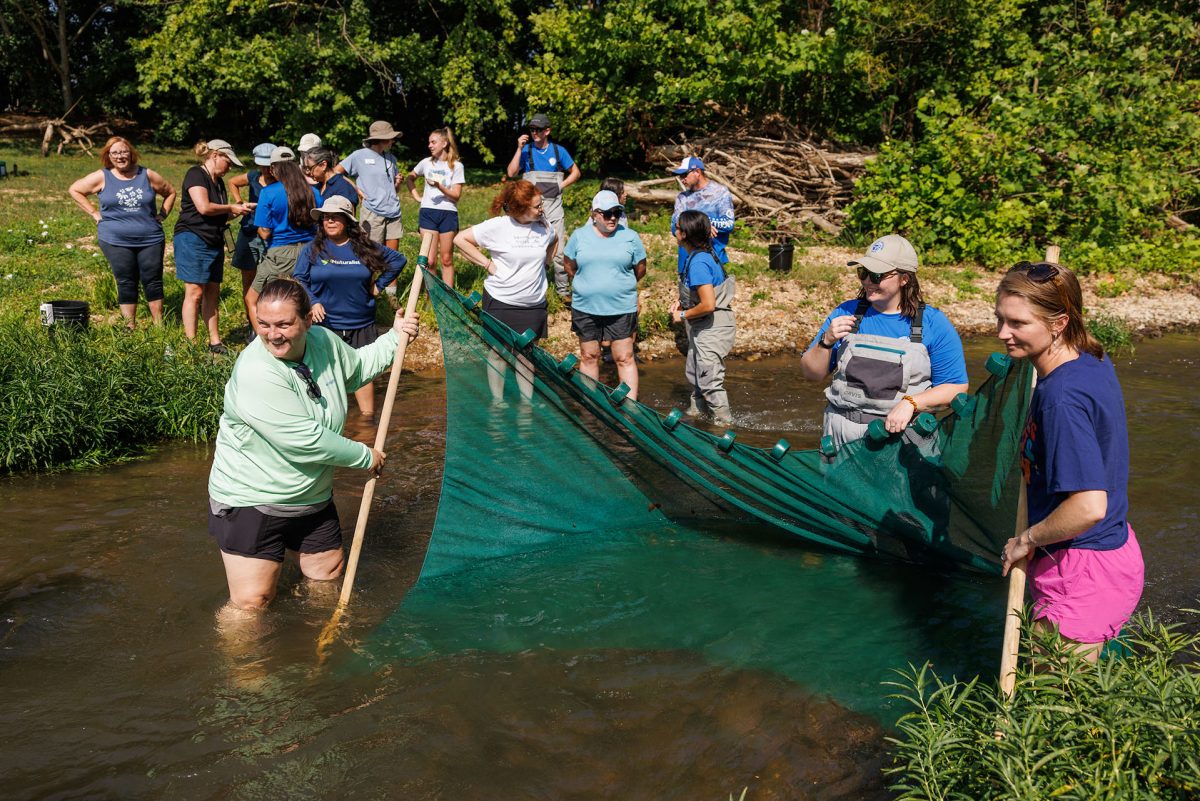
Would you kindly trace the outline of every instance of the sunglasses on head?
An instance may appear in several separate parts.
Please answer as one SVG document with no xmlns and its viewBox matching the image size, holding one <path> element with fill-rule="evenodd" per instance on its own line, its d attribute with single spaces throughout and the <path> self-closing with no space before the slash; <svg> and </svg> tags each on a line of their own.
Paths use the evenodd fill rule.
<svg viewBox="0 0 1200 801">
<path fill-rule="evenodd" d="M 1044 283 L 1050 281 L 1059 274 L 1059 265 L 1048 262 L 1036 262 L 1022 261 L 1012 267 L 1008 272 L 1019 272 L 1023 273 L 1031 280 L 1037 283 Z"/>
<path fill-rule="evenodd" d="M 899 270 L 893 270 L 883 273 L 877 273 L 869 270 L 862 266 L 858 266 L 857 270 L 857 274 L 860 280 L 869 280 L 873 283 L 878 284 L 882 283 L 885 279 L 894 275 L 898 274 Z"/>
<path fill-rule="evenodd" d="M 618 208 L 615 208 L 607 210 L 596 210 L 597 213 L 607 220 L 616 220 L 620 218 L 622 211 Z"/>
<path fill-rule="evenodd" d="M 316 401 L 320 400 L 322 396 L 320 388 L 314 379 L 310 369 L 305 363 L 297 363 L 294 368 L 304 381 L 306 385 L 306 390 L 308 395 L 312 400 Z"/>
</svg>

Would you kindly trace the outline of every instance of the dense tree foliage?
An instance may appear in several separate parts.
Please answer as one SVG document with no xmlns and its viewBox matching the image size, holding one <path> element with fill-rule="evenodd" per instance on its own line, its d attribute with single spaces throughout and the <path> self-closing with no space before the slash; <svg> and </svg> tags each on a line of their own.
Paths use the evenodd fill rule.
<svg viewBox="0 0 1200 801">
<path fill-rule="evenodd" d="M 407 133 L 414 154 L 430 127 L 452 124 L 476 164 L 506 161 L 522 121 L 535 109 L 552 114 L 556 138 L 568 143 L 585 170 L 637 166 L 651 143 L 711 131 L 727 122 L 778 113 L 818 137 L 882 148 L 851 209 L 854 235 L 895 229 L 909 233 L 932 259 L 977 259 L 994 264 L 1053 240 L 1098 263 L 1146 261 L 1158 268 L 1190 257 L 1196 241 L 1170 228 L 1200 221 L 1199 123 L 1200 37 L 1192 0 L 1076 0 L 1046 3 L 1018 0 L 593 0 L 549 4 L 520 0 L 430 0 L 400 4 L 377 0 L 214 0 L 162 3 L 145 0 L 118 0 L 103 6 L 76 43 L 74 89 L 89 114 L 133 108 L 146 128 L 169 140 L 219 135 L 247 141 L 270 137 L 293 142 L 303 131 L 318 131 L 344 150 L 356 144 L 369 120 L 386 117 Z M 5 22 L 0 62 L 8 71 L 9 101 L 56 111 L 63 99 L 54 82 L 30 76 L 41 47 L 11 10 L 38 8 L 49 18 L 59 6 L 27 0 L 0 0 Z"/>
</svg>

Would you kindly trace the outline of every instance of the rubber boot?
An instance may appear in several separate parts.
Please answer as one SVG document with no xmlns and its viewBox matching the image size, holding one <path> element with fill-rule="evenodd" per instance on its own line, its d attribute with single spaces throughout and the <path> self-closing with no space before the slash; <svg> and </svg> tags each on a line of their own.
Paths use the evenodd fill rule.
<svg viewBox="0 0 1200 801">
<path fill-rule="evenodd" d="M 710 407 L 715 425 L 728 426 L 733 424 L 733 420 L 730 407 L 726 406 L 716 406 Z"/>
<path fill-rule="evenodd" d="M 685 412 L 686 415 L 690 417 L 699 417 L 704 414 L 703 407 L 703 403 L 699 396 L 692 395 L 689 400 L 689 404 Z"/>
</svg>

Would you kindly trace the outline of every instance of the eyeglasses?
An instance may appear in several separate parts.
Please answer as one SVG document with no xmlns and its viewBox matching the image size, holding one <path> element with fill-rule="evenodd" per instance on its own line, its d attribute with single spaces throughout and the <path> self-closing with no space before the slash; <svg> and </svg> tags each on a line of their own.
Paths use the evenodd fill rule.
<svg viewBox="0 0 1200 801">
<path fill-rule="evenodd" d="M 303 175 L 311 175 L 315 165 L 303 165 L 301 168 Z"/>
<path fill-rule="evenodd" d="M 1045 283 L 1052 280 L 1059 274 L 1059 265 L 1048 262 L 1036 262 L 1022 261 L 1011 268 L 1008 272 L 1022 272 L 1031 280 L 1037 283 Z"/>
<path fill-rule="evenodd" d="M 607 220 L 616 220 L 620 218 L 622 210 L 617 208 L 602 211 L 598 210 L 594 210 L 602 217 Z"/>
<path fill-rule="evenodd" d="M 872 283 L 880 284 L 886 279 L 894 275 L 898 274 L 899 270 L 894 270 L 883 273 L 876 273 L 867 269 L 862 266 L 858 266 L 857 273 L 859 279 L 865 281 L 869 279 Z"/>
<path fill-rule="evenodd" d="M 322 394 L 318 385 L 315 381 L 309 367 L 305 364 L 301 362 L 293 366 L 296 371 L 306 383 L 306 390 L 308 395 L 312 400 L 317 401 L 321 399 Z"/>
</svg>

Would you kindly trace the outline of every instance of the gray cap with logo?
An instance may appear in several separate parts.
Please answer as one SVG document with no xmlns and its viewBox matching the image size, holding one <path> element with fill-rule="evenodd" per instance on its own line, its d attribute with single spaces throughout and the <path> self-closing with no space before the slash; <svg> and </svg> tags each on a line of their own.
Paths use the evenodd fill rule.
<svg viewBox="0 0 1200 801">
<path fill-rule="evenodd" d="M 852 261 L 848 262 L 848 266 L 862 266 L 874 273 L 881 274 L 896 270 L 916 273 L 918 268 L 918 256 L 910 241 L 899 235 L 891 234 L 878 239 L 869 246 L 865 254 Z"/>
</svg>

